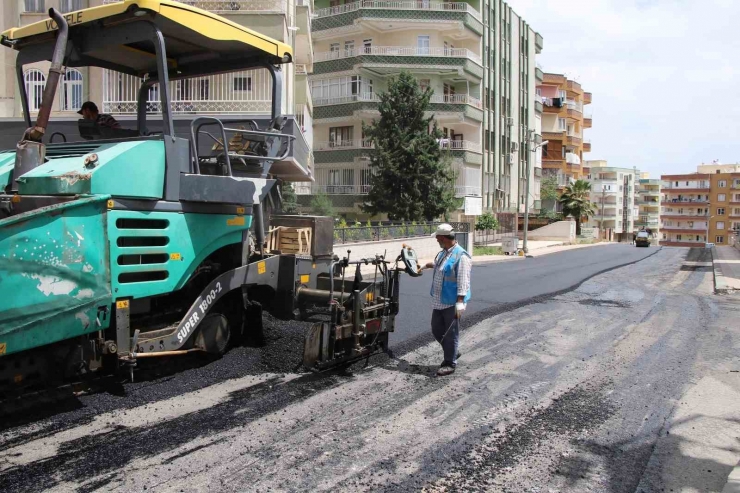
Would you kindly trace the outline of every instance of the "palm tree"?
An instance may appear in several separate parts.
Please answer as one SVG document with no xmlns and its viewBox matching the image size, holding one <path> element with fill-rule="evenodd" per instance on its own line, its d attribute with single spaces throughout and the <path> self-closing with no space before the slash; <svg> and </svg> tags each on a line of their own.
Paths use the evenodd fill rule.
<svg viewBox="0 0 740 493">
<path fill-rule="evenodd" d="M 587 181 L 579 179 L 571 185 L 566 186 L 563 192 L 558 200 L 562 207 L 563 216 L 573 215 L 576 223 L 576 235 L 581 235 L 581 222 L 582 218 L 595 215 L 595 205 L 590 200 L 591 184 Z"/>
</svg>

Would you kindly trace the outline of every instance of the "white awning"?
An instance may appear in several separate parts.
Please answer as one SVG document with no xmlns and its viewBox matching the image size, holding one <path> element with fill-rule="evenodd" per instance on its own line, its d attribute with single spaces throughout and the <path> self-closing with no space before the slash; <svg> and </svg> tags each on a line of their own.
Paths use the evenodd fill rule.
<svg viewBox="0 0 740 493">
<path fill-rule="evenodd" d="M 566 163 L 571 164 L 578 165 L 582 164 L 580 158 L 577 154 L 569 152 L 567 153 L 566 154 Z"/>
</svg>

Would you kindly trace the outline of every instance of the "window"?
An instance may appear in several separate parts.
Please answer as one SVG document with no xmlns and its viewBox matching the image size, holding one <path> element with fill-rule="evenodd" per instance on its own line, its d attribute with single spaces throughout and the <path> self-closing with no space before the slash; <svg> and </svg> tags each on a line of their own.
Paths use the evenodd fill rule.
<svg viewBox="0 0 740 493">
<path fill-rule="evenodd" d="M 726 200 L 726 194 L 718 194 L 717 196 L 717 200 L 721 202 Z"/>
<path fill-rule="evenodd" d="M 697 214 L 700 215 L 704 214 L 703 210 L 704 209 L 700 208 L 698 209 L 697 210 Z"/>
<path fill-rule="evenodd" d="M 719 230 L 723 230 L 725 229 L 725 225 L 724 221 L 717 221 L 716 224 L 716 229 Z"/>
<path fill-rule="evenodd" d="M 344 127 L 330 127 L 330 147 L 346 147 L 352 145 L 354 126 L 346 126 Z"/>
<path fill-rule="evenodd" d="M 717 215 L 724 215 L 725 213 L 725 208 L 717 208 Z"/>
<path fill-rule="evenodd" d="M 681 234 L 677 234 L 676 237 L 677 241 L 681 241 L 682 240 L 682 236 Z"/>
<path fill-rule="evenodd" d="M 346 56 L 352 56 L 354 51 L 354 40 L 349 40 L 351 41 L 345 41 L 344 45 L 345 55 Z"/>
<path fill-rule="evenodd" d="M 567 94 L 565 90 L 559 90 L 559 97 L 564 103 L 567 98 Z"/>
<path fill-rule="evenodd" d="M 371 54 L 372 52 L 372 39 L 366 39 L 364 40 L 363 41 L 363 47 L 365 54 Z"/>
<path fill-rule="evenodd" d="M 675 181 L 675 186 L 677 187 L 679 182 L 677 181 Z"/>
<path fill-rule="evenodd" d="M 716 236 L 715 241 L 715 243 L 720 244 L 724 243 L 724 237 L 722 236 Z"/>
<path fill-rule="evenodd" d="M 688 226 L 689 228 L 693 228 L 694 224 L 694 222 L 692 221 L 688 221 Z"/>
<path fill-rule="evenodd" d="M 62 111 L 75 111 L 79 110 L 83 102 L 83 77 L 80 71 L 68 68 L 66 69 L 63 77 L 62 88 L 60 96 L 60 107 Z"/>
<path fill-rule="evenodd" d="M 335 59 L 340 57 L 340 44 L 338 43 L 331 43 L 330 46 L 330 59 Z"/>
<path fill-rule="evenodd" d="M 42 103 L 44 87 L 45 87 L 46 77 L 44 73 L 37 69 L 29 69 L 24 75 L 25 88 L 28 99 L 29 111 L 38 111 Z"/>
<path fill-rule="evenodd" d="M 45 12 L 45 0 L 24 0 L 24 12 L 30 12 L 41 13 Z"/>
<path fill-rule="evenodd" d="M 252 91 L 252 77 L 234 77 L 234 91 Z"/>
<path fill-rule="evenodd" d="M 728 185 L 727 184 L 726 180 L 718 180 L 718 187 L 723 188 L 724 188 Z"/>
<path fill-rule="evenodd" d="M 567 128 L 567 123 L 565 118 L 558 118 L 558 130 L 563 131 L 565 131 Z"/>
<path fill-rule="evenodd" d="M 61 13 L 67 13 L 83 9 L 84 8 L 83 4 L 83 0 L 60 0 L 60 9 Z M 41 3 L 43 4 L 43 0 Z"/>
</svg>

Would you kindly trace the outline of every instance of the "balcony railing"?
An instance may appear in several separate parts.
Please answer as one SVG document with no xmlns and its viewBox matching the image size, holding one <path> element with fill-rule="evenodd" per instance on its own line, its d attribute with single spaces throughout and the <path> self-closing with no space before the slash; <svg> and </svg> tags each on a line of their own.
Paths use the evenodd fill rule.
<svg viewBox="0 0 740 493">
<path fill-rule="evenodd" d="M 217 13 L 221 13 L 252 12 L 285 12 L 287 9 L 287 0 L 174 0 L 182 3 L 191 6 Z M 123 0 L 103 0 L 103 4 L 109 4 L 116 3 Z"/>
<path fill-rule="evenodd" d="M 344 140 L 342 141 L 322 141 L 314 143 L 314 151 L 325 151 L 343 149 L 370 149 L 375 148 L 371 140 Z M 445 139 L 439 140 L 441 149 L 469 151 L 479 153 L 481 152 L 481 145 L 475 142 Z"/>
<path fill-rule="evenodd" d="M 348 3 L 341 5 L 316 10 L 315 17 L 320 18 L 356 11 L 360 9 L 397 10 L 421 10 L 434 11 L 465 12 L 480 20 L 482 19 L 480 13 L 470 5 L 464 2 L 438 2 L 426 0 L 410 1 L 361 0 L 363 1 Z"/>
<path fill-rule="evenodd" d="M 334 185 L 312 184 L 296 184 L 294 190 L 297 195 L 307 195 L 319 193 L 342 195 L 365 195 L 369 193 L 371 185 Z M 476 196 L 481 197 L 481 186 L 475 186 L 455 185 L 455 193 L 456 197 Z"/>
<path fill-rule="evenodd" d="M 379 102 L 381 97 L 376 93 L 366 93 L 364 94 L 358 94 L 327 98 L 318 98 L 313 100 L 314 106 L 323 106 L 337 104 L 343 104 L 355 102 Z M 455 94 L 453 95 L 433 95 L 430 100 L 431 103 L 450 104 L 469 104 L 477 108 L 482 109 L 482 100 L 466 94 Z"/>
<path fill-rule="evenodd" d="M 465 58 L 469 59 L 480 65 L 482 64 L 481 57 L 466 48 L 425 47 L 411 46 L 364 46 L 358 48 L 315 53 L 314 56 L 314 62 L 321 62 L 342 59 L 364 55 L 391 56 L 413 56 L 436 57 Z"/>
<path fill-rule="evenodd" d="M 344 140 L 340 141 L 324 141 L 314 142 L 314 151 L 323 151 L 343 149 L 370 149 L 374 148 L 373 144 L 371 140 Z"/>
<path fill-rule="evenodd" d="M 258 69 L 175 81 L 170 82 L 169 87 L 171 98 L 171 111 L 175 114 L 222 114 L 226 113 L 237 114 L 269 114 L 271 110 L 272 82 L 268 70 Z M 103 71 L 103 91 L 102 112 L 116 115 L 127 114 L 135 115 L 137 110 L 137 100 L 138 92 L 143 80 L 137 77 L 108 70 Z M 147 112 L 152 114 L 162 112 L 158 84 L 148 91 Z"/>
</svg>

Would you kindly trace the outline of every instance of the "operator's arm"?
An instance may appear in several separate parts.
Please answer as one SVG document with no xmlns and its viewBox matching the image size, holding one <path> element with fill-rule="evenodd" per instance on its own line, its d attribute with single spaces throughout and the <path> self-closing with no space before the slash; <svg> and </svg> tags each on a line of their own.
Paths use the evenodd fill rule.
<svg viewBox="0 0 740 493">
<path fill-rule="evenodd" d="M 470 288 L 470 277 L 472 266 L 472 259 L 466 255 L 461 255 L 457 277 L 458 293 L 457 302 L 463 302 L 466 295 Z"/>
</svg>

